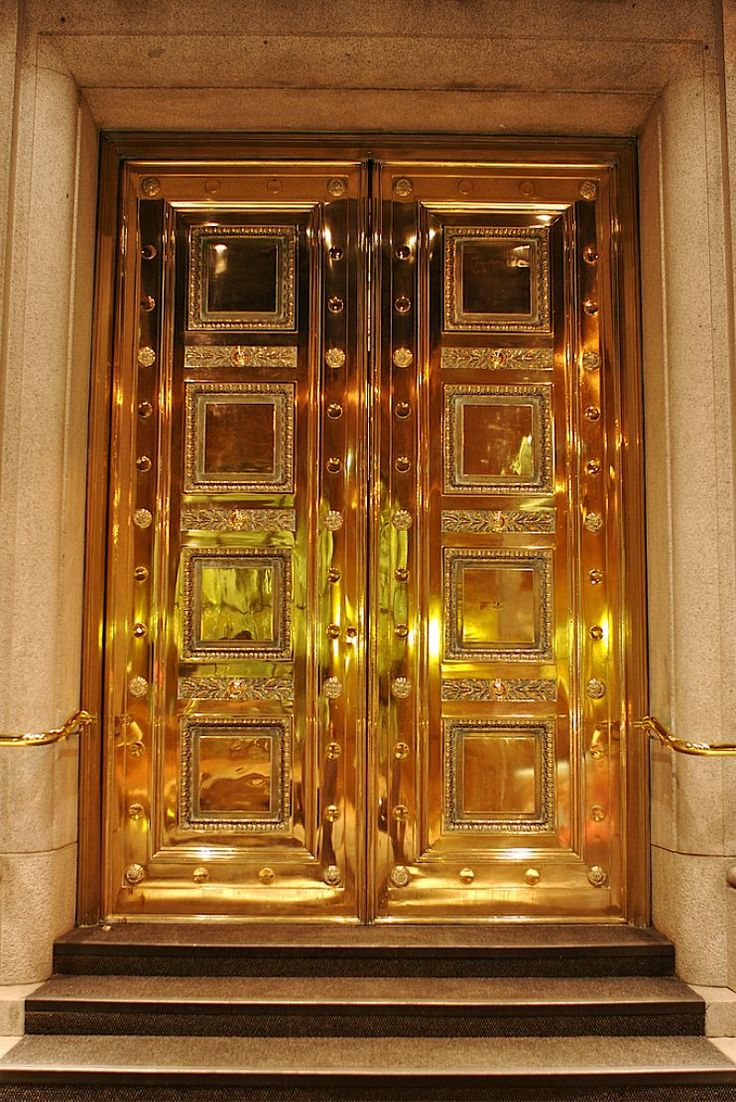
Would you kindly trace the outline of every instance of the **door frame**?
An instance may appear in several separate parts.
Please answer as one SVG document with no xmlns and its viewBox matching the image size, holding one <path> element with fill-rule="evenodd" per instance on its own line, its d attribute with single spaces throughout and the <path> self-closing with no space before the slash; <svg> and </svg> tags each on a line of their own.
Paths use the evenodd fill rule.
<svg viewBox="0 0 736 1102">
<path fill-rule="evenodd" d="M 625 607 L 624 648 L 625 713 L 620 717 L 629 732 L 645 713 L 648 699 L 643 414 L 637 188 L 635 139 L 548 139 L 470 135 L 294 134 L 222 134 L 207 139 L 197 133 L 108 132 L 101 135 L 93 327 L 92 336 L 82 663 L 81 706 L 101 718 L 104 696 L 104 647 L 106 539 L 111 439 L 113 362 L 118 339 L 115 305 L 119 294 L 118 245 L 124 227 L 120 220 L 122 167 L 127 160 L 170 160 L 184 166 L 203 161 L 294 160 L 395 158 L 506 163 L 596 164 L 612 168 L 620 219 L 632 232 L 614 234 L 612 264 L 616 275 L 613 304 L 620 357 L 622 432 L 621 474 L 622 516 L 621 565 Z M 647 739 L 643 736 L 626 744 L 623 758 L 624 844 L 626 848 L 625 920 L 640 926 L 650 922 L 649 759 Z M 98 923 L 101 914 L 103 793 L 102 722 L 95 724 L 94 737 L 80 741 L 77 921 L 81 926 Z"/>
</svg>

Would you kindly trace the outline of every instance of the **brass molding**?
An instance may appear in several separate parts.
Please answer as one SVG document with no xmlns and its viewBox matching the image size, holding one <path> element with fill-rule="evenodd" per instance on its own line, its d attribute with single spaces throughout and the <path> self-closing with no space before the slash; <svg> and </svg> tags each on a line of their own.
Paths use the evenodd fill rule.
<svg viewBox="0 0 736 1102">
<path fill-rule="evenodd" d="M 645 716 L 641 721 L 634 724 L 634 726 L 642 729 L 651 737 L 658 739 L 661 743 L 675 752 L 693 756 L 708 757 L 736 757 L 736 745 L 732 744 L 717 745 L 683 740 L 677 737 L 653 716 Z"/>
<path fill-rule="evenodd" d="M 64 740 L 92 725 L 96 720 L 96 716 L 80 708 L 60 727 L 41 732 L 28 732 L 17 734 L 6 733 L 0 734 L 0 747 L 9 746 L 27 746 L 46 745 Z"/>
</svg>

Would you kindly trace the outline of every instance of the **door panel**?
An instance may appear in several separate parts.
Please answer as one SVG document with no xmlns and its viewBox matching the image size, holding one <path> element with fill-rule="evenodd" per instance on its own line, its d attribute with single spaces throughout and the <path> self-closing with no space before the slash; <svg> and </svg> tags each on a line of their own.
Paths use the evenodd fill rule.
<svg viewBox="0 0 736 1102">
<path fill-rule="evenodd" d="M 617 396 L 612 382 L 606 392 L 602 366 L 613 361 L 611 299 L 607 296 L 610 210 L 604 176 L 581 187 L 579 171 L 556 167 L 538 178 L 528 169 L 388 163 L 375 171 L 383 243 L 377 313 L 381 326 L 373 415 L 378 444 L 374 452 L 372 521 L 377 537 L 372 558 L 373 625 L 372 702 L 378 730 L 371 770 L 379 812 L 373 849 L 372 906 L 379 917 L 459 920 L 485 916 L 604 918 L 621 913 L 620 782 L 613 721 L 619 708 L 618 591 L 617 454 L 606 446 L 617 434 Z"/>
<path fill-rule="evenodd" d="M 349 163 L 323 166 L 318 173 L 292 166 L 209 167 L 204 175 L 164 165 L 130 168 L 127 179 L 122 338 L 116 397 L 108 635 L 109 713 L 117 717 L 108 779 L 107 870 L 110 912 L 131 915 L 356 916 L 364 882 L 364 826 L 355 811 L 363 783 L 364 673 L 361 644 L 364 615 L 363 396 L 365 326 L 361 233 L 364 170 Z"/>
<path fill-rule="evenodd" d="M 628 368 L 629 394 L 622 390 L 621 207 L 613 164 L 562 154 L 541 162 L 380 159 L 125 162 L 115 324 L 104 670 L 104 914 L 111 917 L 333 921 L 622 920 L 637 851 L 631 833 L 633 788 L 623 784 L 630 714 L 642 701 L 637 371 Z M 635 325 L 625 340 L 635 366 Z"/>
</svg>

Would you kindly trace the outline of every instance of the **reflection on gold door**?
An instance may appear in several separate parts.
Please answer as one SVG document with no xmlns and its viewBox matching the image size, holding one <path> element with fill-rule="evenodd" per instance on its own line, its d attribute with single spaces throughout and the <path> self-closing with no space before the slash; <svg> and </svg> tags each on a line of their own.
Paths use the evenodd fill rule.
<svg viewBox="0 0 736 1102">
<path fill-rule="evenodd" d="M 106 915 L 365 920 L 609 919 L 625 917 L 632 864 L 638 859 L 627 811 L 627 721 L 641 699 L 637 486 L 627 528 L 622 513 L 627 453 L 636 456 L 637 430 L 624 424 L 620 218 L 630 216 L 615 163 L 417 162 L 381 159 L 125 164 L 113 403 L 106 637 L 104 908 Z"/>
</svg>

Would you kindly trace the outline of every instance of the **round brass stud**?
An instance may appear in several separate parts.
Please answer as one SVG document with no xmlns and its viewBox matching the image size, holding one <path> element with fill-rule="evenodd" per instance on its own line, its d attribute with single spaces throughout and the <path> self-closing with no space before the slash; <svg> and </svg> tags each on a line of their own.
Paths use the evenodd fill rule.
<svg viewBox="0 0 736 1102">
<path fill-rule="evenodd" d="M 590 316 L 595 316 L 598 312 L 599 307 L 595 301 L 591 300 L 586 300 L 583 304 L 583 309 L 586 314 Z"/>
<path fill-rule="evenodd" d="M 394 365 L 399 368 L 408 368 L 413 363 L 413 353 L 409 348 L 401 347 L 394 350 L 393 357 L 392 357 Z"/>
<path fill-rule="evenodd" d="M 347 642 L 351 643 L 355 642 L 358 636 L 358 629 L 353 626 L 348 626 L 345 631 L 345 637 Z"/>
<path fill-rule="evenodd" d="M 141 182 L 141 192 L 149 198 L 157 196 L 160 192 L 161 188 L 160 180 L 155 177 L 145 177 Z"/>
<path fill-rule="evenodd" d="M 124 878 L 128 884 L 135 885 L 140 883 L 145 878 L 145 871 L 142 865 L 137 863 L 133 863 L 126 868 L 124 874 Z"/>
<path fill-rule="evenodd" d="M 344 196 L 348 190 L 348 183 L 346 179 L 341 177 L 334 177 L 327 182 L 327 190 L 333 197 L 338 198 Z"/>
<path fill-rule="evenodd" d="M 152 514 L 149 510 L 141 508 L 142 509 L 136 509 L 133 515 L 133 521 L 136 526 L 142 529 L 146 529 L 151 526 L 153 519 Z"/>
<path fill-rule="evenodd" d="M 608 879 L 606 871 L 600 865 L 592 865 L 588 871 L 588 879 L 592 886 L 596 887 L 600 887 L 604 886 Z"/>
<path fill-rule="evenodd" d="M 606 815 L 604 808 L 599 804 L 593 804 L 590 810 L 590 816 L 593 821 L 597 822 L 601 822 L 605 819 Z"/>
<path fill-rule="evenodd" d="M 206 179 L 203 186 L 206 193 L 212 195 L 217 193 L 221 187 L 221 180 L 211 177 Z"/>
<path fill-rule="evenodd" d="M 459 877 L 462 883 L 469 885 L 475 880 L 475 874 L 474 870 L 468 867 L 464 867 L 459 872 Z"/>
<path fill-rule="evenodd" d="M 404 804 L 397 804 L 392 811 L 392 816 L 396 822 L 403 823 L 407 821 L 409 813 L 408 807 Z"/>
<path fill-rule="evenodd" d="M 272 194 L 277 194 L 281 192 L 283 188 L 283 183 L 281 179 L 277 177 L 272 177 L 267 181 L 266 186 L 267 191 Z"/>
<path fill-rule="evenodd" d="M 404 315 L 410 311 L 411 307 L 411 300 L 405 295 L 399 295 L 394 302 L 394 307 L 397 313 Z"/>
<path fill-rule="evenodd" d="M 603 628 L 599 625 L 592 625 L 589 630 L 589 635 L 591 639 L 595 641 L 599 641 L 603 638 L 604 634 Z"/>
<path fill-rule="evenodd" d="M 585 418 L 591 422 L 596 422 L 600 419 L 601 413 L 599 407 L 592 405 L 586 407 L 585 412 Z"/>
<path fill-rule="evenodd" d="M 508 695 L 509 690 L 508 685 L 502 678 L 496 678 L 491 681 L 491 692 L 495 699 L 501 700 L 505 699 Z"/>
<path fill-rule="evenodd" d="M 469 179 L 461 179 L 457 184 L 457 189 L 458 193 L 464 196 L 470 195 L 474 189 L 473 181 Z"/>
<path fill-rule="evenodd" d="M 341 367 L 345 367 L 345 354 L 342 348 L 328 348 L 325 354 L 325 362 L 327 366 L 337 370 Z"/>
<path fill-rule="evenodd" d="M 408 625 L 402 623 L 396 625 L 394 633 L 396 637 L 402 639 L 406 639 L 409 634 L 409 630 Z"/>
<path fill-rule="evenodd" d="M 328 677 L 323 684 L 323 692 L 326 698 L 331 699 L 337 699 L 342 695 L 343 689 L 342 683 L 338 677 Z"/>
<path fill-rule="evenodd" d="M 396 247 L 395 254 L 396 259 L 403 261 L 408 259 L 411 255 L 411 248 L 405 244 L 401 244 Z"/>
<path fill-rule="evenodd" d="M 324 876 L 325 882 L 330 886 L 338 886 L 341 881 L 341 876 L 338 867 L 334 865 L 330 865 L 325 869 Z"/>
<path fill-rule="evenodd" d="M 340 314 L 344 309 L 344 300 L 338 296 L 331 296 L 328 300 L 327 306 L 330 312 L 334 314 Z"/>
<path fill-rule="evenodd" d="M 405 677 L 397 677 L 392 681 L 391 688 L 392 695 L 397 699 L 405 699 L 410 696 L 412 689 L 411 683 L 409 679 Z"/>
<path fill-rule="evenodd" d="M 411 470 L 411 462 L 408 456 L 398 456 L 394 463 L 395 469 L 398 473 L 405 473 Z"/>
<path fill-rule="evenodd" d="M 327 575 L 328 581 L 331 583 L 335 583 L 339 581 L 341 577 L 341 571 L 337 568 L 330 568 Z"/>
<path fill-rule="evenodd" d="M 145 812 L 143 805 L 139 803 L 131 803 L 127 809 L 127 813 L 130 818 L 135 821 L 141 820 L 144 816 Z"/>
<path fill-rule="evenodd" d="M 325 818 L 327 821 L 332 823 L 338 821 L 340 817 L 340 810 L 336 805 L 332 804 L 326 807 L 325 812 Z"/>
<path fill-rule="evenodd" d="M 404 198 L 410 195 L 414 189 L 413 181 L 407 177 L 400 177 L 393 180 L 393 190 L 396 195 L 401 198 Z"/>
<path fill-rule="evenodd" d="M 153 260 L 157 255 L 158 251 L 155 245 L 149 243 L 141 247 L 141 257 L 145 260 Z"/>
<path fill-rule="evenodd" d="M 332 740 L 326 747 L 326 757 L 330 760 L 336 760 L 341 756 L 342 750 L 340 744 Z"/>
<path fill-rule="evenodd" d="M 602 699 L 606 694 L 606 684 L 600 679 L 596 678 L 592 678 L 587 682 L 586 689 L 588 696 L 592 699 Z"/>
<path fill-rule="evenodd" d="M 595 199 L 597 192 L 597 185 L 595 181 L 591 180 L 585 180 L 580 184 L 579 193 L 582 198 L 589 201 Z"/>
<path fill-rule="evenodd" d="M 326 633 L 329 638 L 334 639 L 339 638 L 340 634 L 340 629 L 339 625 L 333 623 L 328 625 L 326 629 Z"/>
<path fill-rule="evenodd" d="M 127 751 L 132 757 L 137 758 L 141 757 L 145 751 L 145 747 L 143 742 L 139 740 L 136 740 L 128 744 Z"/>
<path fill-rule="evenodd" d="M 533 887 L 537 885 L 541 878 L 540 872 L 535 868 L 531 867 L 526 870 L 524 877 L 526 884 Z"/>
<path fill-rule="evenodd" d="M 593 533 L 599 532 L 603 526 L 603 518 L 599 513 L 591 512 L 586 514 L 584 521 L 584 525 L 587 530 Z"/>
<path fill-rule="evenodd" d="M 331 531 L 336 531 L 341 529 L 343 525 L 343 518 L 341 513 L 335 510 L 331 510 L 326 513 L 324 524 L 326 528 Z"/>
<path fill-rule="evenodd" d="M 342 461 L 337 457 L 331 457 L 327 459 L 326 467 L 328 472 L 333 474 L 338 473 L 342 470 Z"/>
<path fill-rule="evenodd" d="M 197 866 L 192 873 L 192 879 L 195 884 L 205 884 L 209 879 L 209 871 L 203 866 Z"/>
<path fill-rule="evenodd" d="M 147 580 L 149 576 L 149 570 L 144 566 L 136 566 L 133 571 L 133 576 L 135 580 L 141 582 Z"/>
<path fill-rule="evenodd" d="M 156 301 L 152 296 L 148 295 L 143 297 L 140 302 L 140 307 L 143 312 L 150 312 L 154 310 L 156 306 Z"/>
<path fill-rule="evenodd" d="M 274 871 L 271 867 L 266 866 L 261 869 L 258 874 L 259 880 L 265 885 L 271 884 L 275 879 L 276 875 Z"/>
<path fill-rule="evenodd" d="M 394 512 L 391 519 L 393 527 L 400 531 L 406 531 L 412 526 L 413 520 L 412 516 L 408 511 L 399 509 Z"/>
<path fill-rule="evenodd" d="M 338 261 L 343 259 L 344 253 L 343 249 L 338 246 L 333 246 L 329 248 L 328 253 L 329 258 L 334 261 Z"/>
<path fill-rule="evenodd" d="M 147 628 L 145 624 L 139 621 L 134 624 L 133 631 L 134 636 L 140 638 L 145 636 L 147 632 Z"/>
<path fill-rule="evenodd" d="M 583 249 L 582 255 L 584 262 L 590 265 L 596 264 L 599 259 L 599 255 L 595 246 L 589 245 Z"/>
<path fill-rule="evenodd" d="M 399 567 L 394 570 L 394 576 L 396 580 L 403 583 L 407 581 L 409 577 L 409 572 L 407 568 Z"/>
<path fill-rule="evenodd" d="M 398 888 L 406 887 L 411 879 L 410 874 L 408 869 L 402 865 L 397 865 L 392 870 L 390 874 L 391 883 Z"/>
<path fill-rule="evenodd" d="M 138 414 L 141 419 L 147 419 L 153 414 L 153 405 L 149 402 L 140 402 L 137 409 Z"/>
<path fill-rule="evenodd" d="M 592 459 L 587 462 L 585 469 L 587 474 L 594 475 L 600 473 L 601 465 L 599 459 Z"/>
<path fill-rule="evenodd" d="M 149 687 L 148 681 L 142 676 L 135 676 L 129 681 L 128 688 L 132 696 L 139 698 L 144 696 L 147 694 Z"/>
<path fill-rule="evenodd" d="M 601 365 L 601 359 L 598 352 L 589 350 L 584 352 L 582 358 L 582 366 L 584 370 L 590 371 L 599 370 Z"/>
<path fill-rule="evenodd" d="M 139 349 L 137 356 L 137 361 L 140 366 L 149 367 L 155 363 L 156 357 L 155 351 L 150 347 L 147 346 Z"/>
<path fill-rule="evenodd" d="M 519 193 L 526 197 L 532 197 L 535 193 L 535 185 L 533 181 L 528 179 L 522 181 L 519 185 Z"/>
<path fill-rule="evenodd" d="M 590 583 L 593 585 L 598 585 L 602 583 L 604 578 L 603 570 L 596 568 L 590 570 L 588 575 Z"/>
<path fill-rule="evenodd" d="M 398 760 L 403 760 L 407 758 L 410 752 L 410 746 L 404 741 L 398 741 L 394 746 L 393 751 L 394 757 Z"/>
<path fill-rule="evenodd" d="M 331 419 L 336 420 L 341 418 L 343 414 L 343 409 L 341 405 L 337 403 L 330 403 L 327 408 L 327 416 Z"/>
<path fill-rule="evenodd" d="M 398 418 L 405 419 L 409 417 L 411 410 L 408 402 L 403 401 L 397 403 L 395 407 L 395 413 Z"/>
<path fill-rule="evenodd" d="M 136 467 L 139 472 L 144 473 L 150 471 L 152 464 L 150 457 L 143 455 L 136 458 Z"/>
</svg>

